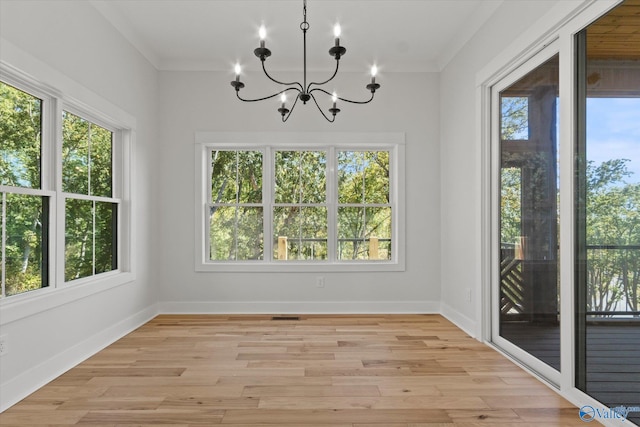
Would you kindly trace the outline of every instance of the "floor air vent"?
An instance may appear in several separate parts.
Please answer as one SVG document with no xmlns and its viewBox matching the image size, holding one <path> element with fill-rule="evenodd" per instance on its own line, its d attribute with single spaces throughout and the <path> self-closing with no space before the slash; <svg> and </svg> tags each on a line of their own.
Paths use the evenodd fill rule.
<svg viewBox="0 0 640 427">
<path fill-rule="evenodd" d="M 272 316 L 271 320 L 278 321 L 298 321 L 301 319 L 297 316 Z"/>
</svg>

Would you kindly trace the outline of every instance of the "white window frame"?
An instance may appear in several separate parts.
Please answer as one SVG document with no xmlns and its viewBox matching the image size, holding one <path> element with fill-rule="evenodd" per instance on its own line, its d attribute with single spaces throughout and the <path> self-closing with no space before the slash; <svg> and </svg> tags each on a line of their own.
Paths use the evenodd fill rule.
<svg viewBox="0 0 640 427">
<path fill-rule="evenodd" d="M 48 290 L 52 285 L 56 270 L 54 246 L 56 231 L 56 200 L 51 170 L 48 166 L 52 163 L 53 151 L 51 145 L 47 142 L 52 139 L 55 132 L 55 123 L 51 120 L 52 112 L 56 106 L 57 100 L 51 93 L 40 87 L 32 81 L 17 73 L 7 73 L 0 67 L 0 81 L 41 100 L 41 146 L 40 169 L 40 188 L 21 187 L 0 185 L 0 197 L 5 198 L 1 193 L 27 195 L 41 197 L 47 197 L 49 201 L 48 206 L 49 210 L 48 215 L 49 223 L 47 227 L 48 253 L 47 265 L 42 267 L 48 269 L 49 283 L 45 287 L 10 296 L 4 296 L 0 302 L 19 299 L 26 295 L 40 293 Z M 0 213 L 2 235 L 1 244 L 1 254 L 5 253 L 5 222 L 6 211 Z M 5 265 L 3 257 L 2 264 L 2 283 L 1 296 L 5 291 Z M 4 208 L 4 204 L 0 204 Z"/>
<path fill-rule="evenodd" d="M 42 64 L 30 74 L 4 61 L 0 61 L 0 80 L 43 100 L 42 125 L 41 189 L 0 186 L 0 191 L 49 197 L 49 282 L 47 287 L 0 299 L 0 325 L 18 320 L 135 280 L 135 237 L 133 219 L 134 215 L 132 170 L 133 152 L 137 122 L 134 117 L 71 80 Z M 113 157 L 113 196 L 104 200 L 118 202 L 118 217 L 117 244 L 118 258 L 116 270 L 68 282 L 64 282 L 65 244 L 65 211 L 64 200 L 68 195 L 62 192 L 62 110 L 68 111 L 114 132 Z"/>
<path fill-rule="evenodd" d="M 56 146 L 58 160 L 56 166 L 56 187 L 60 190 L 56 193 L 58 197 L 57 204 L 59 208 L 58 217 L 62 219 L 56 224 L 60 238 L 57 242 L 57 252 L 62 260 L 62 266 L 59 270 L 59 274 L 55 281 L 63 286 L 80 284 L 93 281 L 97 278 L 102 278 L 116 275 L 122 273 L 121 266 L 122 259 L 121 250 L 121 218 L 123 200 L 121 196 L 123 189 L 123 169 L 122 161 L 124 157 L 124 137 L 128 132 L 90 111 L 75 103 L 63 102 L 56 116 L 60 119 L 60 123 Z M 117 214 L 117 245 L 116 249 L 117 253 L 116 269 L 106 272 L 96 274 L 95 272 L 90 276 L 68 281 L 65 278 L 65 263 L 66 257 L 65 232 L 66 202 L 70 199 L 97 202 L 113 203 L 118 205 Z M 91 123 L 112 132 L 112 197 L 88 195 L 64 192 L 63 188 L 62 165 L 62 148 L 63 144 L 62 127 L 62 111 L 73 114 Z M 95 247 L 94 253 L 93 268 L 95 268 Z M 94 238 L 95 236 L 95 223 L 94 225 Z"/>
<path fill-rule="evenodd" d="M 500 117 L 500 93 L 534 70 L 560 53 L 559 42 L 555 39 L 546 44 L 544 48 L 530 57 L 517 68 L 497 82 L 491 86 L 491 111 L 495 112 L 491 117 L 493 131 L 491 135 L 491 172 L 492 198 L 491 203 L 493 207 L 491 214 L 492 229 L 500 231 L 500 212 L 496 206 L 500 206 L 500 200 L 501 196 L 497 190 L 499 188 L 501 163 L 500 158 L 501 128 Z M 491 312 L 491 342 L 523 362 L 537 372 L 548 381 L 557 386 L 560 382 L 560 372 L 517 345 L 506 339 L 500 333 L 500 318 L 499 314 L 500 298 L 500 241 L 496 238 L 491 241 L 492 246 L 491 251 L 492 261 L 491 265 L 492 287 L 490 291 L 492 307 Z M 558 269 L 562 268 L 558 260 Z M 564 217 L 559 220 L 564 224 Z M 566 202 L 561 198 L 561 204 Z M 559 122 L 558 126 L 563 125 Z"/>
<path fill-rule="evenodd" d="M 195 186 L 196 190 L 195 205 L 195 270 L 199 272 L 346 272 L 405 271 L 405 133 L 355 133 L 311 132 L 306 133 L 264 132 L 237 133 L 233 132 L 195 132 Z M 367 260 L 349 261 L 332 259 L 320 261 L 305 261 L 301 260 L 283 261 L 271 260 L 272 248 L 272 188 L 271 178 L 273 150 L 321 150 L 327 152 L 327 206 L 330 212 L 337 209 L 337 177 L 334 153 L 340 150 L 363 151 L 390 151 L 390 203 L 392 207 L 392 260 Z M 266 190 L 263 195 L 264 241 L 264 259 L 245 261 L 209 261 L 209 241 L 207 208 L 210 202 L 210 154 L 213 149 L 220 150 L 254 150 L 263 152 L 263 186 Z M 330 214 L 328 220 L 328 244 L 330 252 L 335 254 L 337 231 L 336 218 Z"/>
</svg>

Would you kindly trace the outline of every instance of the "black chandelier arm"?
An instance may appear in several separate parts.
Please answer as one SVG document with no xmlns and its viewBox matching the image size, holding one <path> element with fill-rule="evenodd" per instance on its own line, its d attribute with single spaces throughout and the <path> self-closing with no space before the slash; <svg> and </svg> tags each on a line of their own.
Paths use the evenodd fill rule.
<svg viewBox="0 0 640 427">
<path fill-rule="evenodd" d="M 302 84 L 298 82 L 291 82 L 289 83 L 281 82 L 273 78 L 267 71 L 265 65 L 265 61 L 261 61 L 264 74 L 272 81 L 278 84 L 286 86 L 296 86 L 296 85 L 300 88 L 300 92 L 304 92 L 304 88 Z"/>
<path fill-rule="evenodd" d="M 328 122 L 333 123 L 335 120 L 335 115 L 330 119 L 325 113 L 319 105 L 318 102 L 313 94 L 311 92 L 313 91 L 309 92 L 309 93 L 315 104 L 322 115 Z"/>
<path fill-rule="evenodd" d="M 357 101 L 346 99 L 347 98 L 338 97 L 336 98 L 342 101 L 354 104 L 366 104 L 371 102 L 374 98 L 375 92 L 371 92 L 371 96 L 368 100 L 364 101 Z M 317 91 L 319 91 L 331 97 L 334 95 L 325 90 L 321 88 L 313 88 L 309 93 L 313 98 L 312 92 Z M 315 101 L 315 96 L 314 99 Z"/>
<path fill-rule="evenodd" d="M 308 84 L 307 88 L 307 92 L 309 92 L 311 88 L 312 85 L 319 86 L 325 85 L 326 84 L 333 80 L 336 76 L 338 72 L 339 68 L 339 59 L 337 59 L 336 62 L 336 66 L 335 70 L 333 74 L 330 78 L 325 81 L 320 83 L 316 82 L 312 82 Z"/>
<path fill-rule="evenodd" d="M 291 108 L 291 109 L 287 114 L 282 116 L 282 121 L 283 123 L 287 121 L 291 115 L 300 97 L 296 96 Z M 297 88 L 293 88 L 296 90 L 297 90 Z"/>
<path fill-rule="evenodd" d="M 239 91 L 236 91 L 237 97 L 239 99 L 242 101 L 247 102 L 256 102 L 265 100 L 273 98 L 280 95 L 285 92 L 293 90 L 299 93 L 301 93 L 301 92 L 298 88 L 294 87 L 290 87 L 283 90 L 268 96 L 262 97 L 263 98 L 249 99 L 243 98 L 239 95 Z M 298 99 L 297 95 L 296 97 L 296 101 Z"/>
</svg>

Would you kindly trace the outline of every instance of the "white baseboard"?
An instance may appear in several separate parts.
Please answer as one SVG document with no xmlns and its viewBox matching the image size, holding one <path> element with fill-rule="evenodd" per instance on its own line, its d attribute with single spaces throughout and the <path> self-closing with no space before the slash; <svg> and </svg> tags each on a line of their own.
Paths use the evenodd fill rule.
<svg viewBox="0 0 640 427">
<path fill-rule="evenodd" d="M 8 381 L 0 385 L 0 412 L 4 411 L 62 374 L 98 352 L 107 346 L 139 327 L 153 318 L 158 314 L 156 305 L 154 304 L 106 329 L 62 352 Z"/>
<path fill-rule="evenodd" d="M 457 326 L 470 336 L 474 338 L 478 337 L 477 333 L 478 329 L 478 322 L 470 318 L 456 310 L 451 307 L 445 303 L 441 303 L 440 313 L 446 318 Z"/>
<path fill-rule="evenodd" d="M 327 301 L 323 302 L 309 301 L 299 302 L 159 302 L 159 312 L 167 314 L 298 314 L 417 314 L 440 313 L 440 302 L 434 301 L 343 301 Z"/>
</svg>

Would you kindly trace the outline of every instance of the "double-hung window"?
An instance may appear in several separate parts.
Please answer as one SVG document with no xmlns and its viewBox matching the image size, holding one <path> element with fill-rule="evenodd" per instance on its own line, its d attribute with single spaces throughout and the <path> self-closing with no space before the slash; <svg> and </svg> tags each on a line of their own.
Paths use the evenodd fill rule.
<svg viewBox="0 0 640 427">
<path fill-rule="evenodd" d="M 2 263 L 1 268 L 1 297 L 8 297 L 49 286 L 49 262 L 50 258 L 48 245 L 50 225 L 49 218 L 51 197 L 52 193 L 46 190 L 47 184 L 43 171 L 43 152 L 46 148 L 43 144 L 43 113 L 48 99 L 42 94 L 38 94 L 32 89 L 27 92 L 7 83 L 0 81 L 0 154 L 1 240 Z"/>
<path fill-rule="evenodd" d="M 208 214 L 209 258 L 213 260 L 227 260 L 231 261 L 263 259 L 264 244 L 262 191 L 262 170 L 263 152 L 256 150 L 210 150 L 210 157 L 210 201 L 207 205 Z"/>
<path fill-rule="evenodd" d="M 113 185 L 114 137 L 115 132 L 63 109 L 62 116 L 62 187 L 64 195 L 65 217 L 64 223 L 65 237 L 65 282 L 115 270 L 117 267 L 118 254 L 117 247 L 117 220 L 119 200 L 115 198 Z"/>
<path fill-rule="evenodd" d="M 325 261 L 329 258 L 328 249 L 328 230 L 327 161 L 328 153 L 324 150 L 280 150 L 276 149 L 271 151 L 274 159 L 272 183 L 274 182 L 272 212 L 272 240 L 274 244 L 272 259 L 282 261 L 296 260 Z"/>
<path fill-rule="evenodd" d="M 92 283 L 94 278 L 106 287 L 131 280 L 131 213 L 129 168 L 134 118 L 101 100 L 100 104 L 107 108 L 109 117 L 69 97 L 64 97 L 49 87 L 42 85 L 12 68 L 2 66 L 0 90 L 0 250 L 2 257 L 0 268 L 0 298 L 3 304 L 17 300 L 16 295 L 33 295 L 80 283 Z"/>
<path fill-rule="evenodd" d="M 404 162 L 404 134 L 315 134 L 312 143 L 303 143 L 307 134 L 268 134 L 264 135 L 199 133 L 196 138 L 196 184 L 199 196 L 196 201 L 196 271 L 395 271 L 404 269 L 404 179 L 402 166 Z"/>
</svg>

